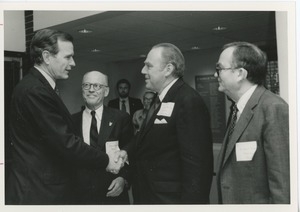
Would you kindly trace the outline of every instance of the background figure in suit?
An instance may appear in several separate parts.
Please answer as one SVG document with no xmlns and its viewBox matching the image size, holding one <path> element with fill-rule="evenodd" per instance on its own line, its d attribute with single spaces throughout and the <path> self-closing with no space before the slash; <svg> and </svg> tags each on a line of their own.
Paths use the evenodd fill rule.
<svg viewBox="0 0 300 212">
<path fill-rule="evenodd" d="M 194 204 L 204 204 L 209 203 L 209 196 L 213 172 L 213 162 L 212 141 L 210 125 L 210 119 L 208 110 L 199 94 L 184 82 L 182 78 L 184 73 L 185 64 L 183 55 L 177 47 L 168 43 L 163 43 L 153 47 L 146 58 L 142 72 L 145 76 L 146 88 L 158 93 L 149 111 L 144 125 L 138 134 L 134 144 L 124 148 L 127 150 L 130 162 L 135 161 L 135 165 L 136 171 L 134 176 L 133 187 L 134 201 L 138 204 L 181 204 L 185 203 Z"/>
<path fill-rule="evenodd" d="M 126 79 L 122 79 L 117 82 L 117 86 L 116 87 L 118 92 L 119 98 L 114 99 L 109 101 L 108 103 L 108 107 L 110 107 L 115 108 L 120 110 L 125 111 L 130 115 L 132 119 L 134 113 L 138 110 L 143 109 L 143 105 L 140 99 L 129 97 L 129 94 L 131 86 L 130 82 Z"/>
<path fill-rule="evenodd" d="M 144 108 L 140 110 L 138 110 L 134 113 L 132 121 L 133 123 L 135 134 L 140 131 L 142 125 L 144 120 L 145 119 L 149 109 L 153 101 L 153 99 L 155 95 L 155 93 L 151 91 L 146 91 L 144 94 L 143 98 L 143 102 Z"/>
<path fill-rule="evenodd" d="M 218 161 L 217 185 L 218 189 L 220 203 L 229 204 L 288 203 L 290 202 L 289 153 L 289 119 L 288 106 L 286 102 L 278 96 L 265 89 L 262 85 L 264 81 L 266 73 L 266 65 L 267 59 L 265 54 L 259 48 L 252 44 L 244 42 L 234 42 L 224 46 L 217 65 L 215 75 L 218 79 L 219 83 L 219 91 L 223 92 L 231 98 L 238 109 L 237 116 L 232 115 L 232 119 L 236 119 L 235 126 L 228 127 L 221 150 Z"/>
<path fill-rule="evenodd" d="M 85 74 L 82 81 L 82 94 L 86 106 L 84 110 L 72 115 L 76 130 L 78 135 L 82 137 L 84 142 L 91 145 L 95 144 L 95 147 L 101 151 L 106 152 L 106 142 L 118 141 L 121 149 L 126 144 L 127 144 L 133 135 L 133 131 L 130 117 L 128 113 L 111 108 L 105 107 L 103 104 L 104 98 L 109 94 L 108 80 L 107 76 L 98 71 L 92 71 Z M 125 185 L 128 183 L 129 174 L 129 170 L 127 165 L 124 167 L 117 176 L 102 170 L 78 169 L 75 176 L 75 186 L 78 199 L 76 203 L 79 204 L 129 204 L 128 190 Z M 90 136 L 91 122 L 92 118 L 91 111 L 95 111 L 98 135 L 95 141 Z"/>
<path fill-rule="evenodd" d="M 73 124 L 70 114 L 61 99 L 54 90 L 57 79 L 68 79 L 68 75 L 75 63 L 73 59 L 74 52 L 73 49 L 72 36 L 66 33 L 54 30 L 44 29 L 37 32 L 32 40 L 30 53 L 34 63 L 34 67 L 30 71 L 15 88 L 12 98 L 10 120 L 10 128 L 12 143 L 12 164 L 10 176 L 7 180 L 6 189 L 8 189 L 6 200 L 6 204 L 69 204 L 72 197 L 71 189 L 72 185 L 71 181 L 72 177 L 72 165 L 83 166 L 88 168 L 105 170 L 105 168 L 112 171 L 118 171 L 120 164 L 114 164 L 114 158 L 102 152 L 91 147 L 80 140 L 80 138 L 75 136 Z M 114 169 L 112 165 L 117 166 Z"/>
</svg>

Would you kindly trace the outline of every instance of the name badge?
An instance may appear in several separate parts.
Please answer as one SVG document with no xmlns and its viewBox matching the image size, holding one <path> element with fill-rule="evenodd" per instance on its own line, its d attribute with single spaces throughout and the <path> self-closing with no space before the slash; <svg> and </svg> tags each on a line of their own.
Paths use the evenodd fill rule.
<svg viewBox="0 0 300 212">
<path fill-rule="evenodd" d="M 174 102 L 170 102 L 164 103 L 164 101 L 161 105 L 159 112 L 156 114 L 159 116 L 163 116 L 170 117 L 173 111 L 173 109 L 175 105 L 175 103 Z"/>
<path fill-rule="evenodd" d="M 109 155 L 115 153 L 115 152 L 120 150 L 119 147 L 119 141 L 107 141 L 105 145 L 106 145 L 106 153 Z"/>
<path fill-rule="evenodd" d="M 249 141 L 247 142 L 242 142 L 236 143 L 236 157 L 237 161 L 250 161 L 252 160 L 255 153 L 257 149 L 257 142 L 255 141 Z"/>
</svg>

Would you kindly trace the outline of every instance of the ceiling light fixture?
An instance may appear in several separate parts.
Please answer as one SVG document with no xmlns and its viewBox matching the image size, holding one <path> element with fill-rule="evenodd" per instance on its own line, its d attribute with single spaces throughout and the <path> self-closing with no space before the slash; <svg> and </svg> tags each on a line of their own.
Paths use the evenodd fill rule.
<svg viewBox="0 0 300 212">
<path fill-rule="evenodd" d="M 192 50 L 196 50 L 201 49 L 197 46 L 195 46 L 191 47 Z"/>
<path fill-rule="evenodd" d="M 92 49 L 91 52 L 96 53 L 101 51 L 101 50 L 94 48 L 96 49 Z"/>
<path fill-rule="evenodd" d="M 92 30 L 86 29 L 82 29 L 77 31 L 80 33 L 85 34 L 92 33 Z"/>
<path fill-rule="evenodd" d="M 227 28 L 222 26 L 218 26 L 212 29 L 215 31 L 222 31 L 227 29 Z"/>
</svg>

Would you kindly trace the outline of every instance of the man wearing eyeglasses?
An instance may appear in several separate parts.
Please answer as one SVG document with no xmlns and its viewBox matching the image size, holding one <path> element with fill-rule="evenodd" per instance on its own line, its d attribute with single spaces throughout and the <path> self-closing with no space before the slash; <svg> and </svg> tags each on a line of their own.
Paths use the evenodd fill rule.
<svg viewBox="0 0 300 212">
<path fill-rule="evenodd" d="M 93 147 L 101 151 L 106 152 L 108 151 L 108 145 L 116 145 L 120 148 L 127 144 L 133 135 L 133 130 L 130 116 L 128 113 L 112 108 L 107 107 L 103 105 L 103 102 L 109 93 L 108 81 L 108 77 L 99 71 L 92 71 L 87 73 L 83 76 L 82 85 L 82 94 L 85 105 L 84 110 L 77 113 L 72 116 L 77 134 L 82 137 L 84 142 Z M 128 186 L 129 170 L 128 164 L 120 171 L 119 175 L 115 175 L 104 170 L 97 170 L 81 169 L 77 170 L 75 177 L 75 190 L 77 198 L 74 204 L 129 204 L 129 199 L 127 190 Z M 95 127 L 95 137 L 93 134 L 93 127 Z"/>
<path fill-rule="evenodd" d="M 217 172 L 217 185 L 220 203 L 225 204 L 286 204 L 290 203 L 289 146 L 289 118 L 288 105 L 283 99 L 264 88 L 263 85 L 265 79 L 267 58 L 265 54 L 256 46 L 252 44 L 244 42 L 234 42 L 224 46 L 217 64 L 215 76 L 219 82 L 218 90 L 225 93 L 233 102 L 231 117 L 228 126 L 218 160 Z"/>
</svg>

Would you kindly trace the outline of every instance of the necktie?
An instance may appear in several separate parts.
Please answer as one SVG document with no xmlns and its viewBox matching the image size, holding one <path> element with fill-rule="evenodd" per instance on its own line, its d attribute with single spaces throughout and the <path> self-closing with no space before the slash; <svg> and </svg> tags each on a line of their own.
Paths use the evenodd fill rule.
<svg viewBox="0 0 300 212">
<path fill-rule="evenodd" d="M 223 163 L 225 156 L 227 148 L 228 143 L 232 134 L 234 130 L 237 118 L 237 115 L 238 109 L 235 103 L 234 106 L 232 108 L 230 119 L 230 121 L 228 127 L 228 134 L 227 138 L 224 143 L 223 146 L 224 144 L 224 153 L 222 159 L 222 163 Z"/>
<path fill-rule="evenodd" d="M 229 127 L 228 130 L 228 138 L 229 140 L 234 130 L 237 118 L 237 114 L 238 110 L 237 105 L 235 104 L 232 109 L 232 114 L 230 123 L 228 127 Z"/>
<path fill-rule="evenodd" d="M 95 111 L 91 111 L 92 118 L 90 132 L 90 145 L 96 148 L 97 146 L 98 133 L 97 126 L 97 121 L 95 115 Z"/>
<path fill-rule="evenodd" d="M 125 100 L 122 100 L 121 110 L 125 112 L 126 112 L 126 109 Z"/>
<path fill-rule="evenodd" d="M 157 95 L 153 102 L 153 103 L 148 112 L 146 119 L 146 123 L 147 125 L 154 112 L 159 106 L 161 102 L 160 101 L 159 96 Z"/>
</svg>

